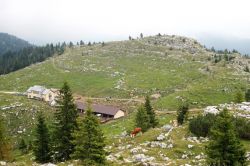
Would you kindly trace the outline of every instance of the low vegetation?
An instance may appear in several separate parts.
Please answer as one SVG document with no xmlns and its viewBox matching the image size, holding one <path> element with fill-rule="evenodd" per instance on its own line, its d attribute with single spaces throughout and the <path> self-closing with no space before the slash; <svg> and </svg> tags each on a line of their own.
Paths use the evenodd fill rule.
<svg viewBox="0 0 250 166">
<path fill-rule="evenodd" d="M 198 43 L 191 39 L 181 37 L 161 35 L 149 37 L 144 37 L 142 33 L 136 41 L 131 36 L 129 41 L 102 43 L 91 43 L 84 45 L 82 41 L 76 47 L 71 42 L 62 55 L 50 58 L 43 62 L 9 74 L 0 76 L 0 91 L 15 91 L 24 92 L 29 86 L 37 84 L 49 87 L 58 88 L 66 79 L 70 84 L 65 83 L 60 91 L 59 105 L 55 108 L 51 107 L 40 101 L 29 100 L 24 96 L 18 96 L 0 93 L 1 116 L 5 118 L 6 131 L 0 126 L 0 144 L 5 141 L 7 146 L 0 146 L 0 151 L 4 148 L 5 155 L 0 154 L 0 159 L 13 163 L 11 152 L 15 159 L 15 165 L 35 165 L 39 163 L 53 162 L 60 166 L 71 165 L 134 165 L 138 164 L 179 165 L 225 165 L 250 164 L 245 158 L 250 150 L 249 141 L 249 121 L 241 118 L 233 118 L 229 112 L 224 110 L 219 115 L 203 115 L 199 108 L 208 105 L 229 102 L 240 102 L 244 101 L 243 91 L 247 90 L 245 94 L 245 100 L 248 101 L 249 84 L 247 79 L 243 79 L 250 73 L 245 72 L 243 67 L 232 62 L 236 59 L 242 61 L 237 52 L 224 52 L 215 54 L 207 51 Z M 103 124 L 92 114 L 90 106 L 84 115 L 78 114 L 73 99 L 73 92 L 84 96 L 101 97 L 107 97 L 115 102 L 125 98 L 124 105 L 126 105 L 126 116 Z M 130 134 L 136 128 L 141 128 L 142 132 L 131 139 Z M 11 141 L 7 135 L 17 135 Z M 102 102 L 112 102 L 108 100 Z"/>
</svg>

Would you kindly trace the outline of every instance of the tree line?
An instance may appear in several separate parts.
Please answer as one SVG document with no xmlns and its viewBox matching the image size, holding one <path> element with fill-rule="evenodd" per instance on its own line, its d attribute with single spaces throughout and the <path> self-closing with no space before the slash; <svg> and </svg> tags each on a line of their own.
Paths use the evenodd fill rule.
<svg viewBox="0 0 250 166">
<path fill-rule="evenodd" d="M 34 46 L 26 47 L 20 50 L 16 51 L 9 51 L 0 56 L 0 75 L 5 74 L 18 70 L 35 63 L 40 62 L 41 62 L 54 55 L 57 54 L 59 55 L 63 53 L 66 46 L 65 42 L 61 44 L 60 43 L 55 45 L 51 44 L 47 44 L 46 46 Z"/>
</svg>

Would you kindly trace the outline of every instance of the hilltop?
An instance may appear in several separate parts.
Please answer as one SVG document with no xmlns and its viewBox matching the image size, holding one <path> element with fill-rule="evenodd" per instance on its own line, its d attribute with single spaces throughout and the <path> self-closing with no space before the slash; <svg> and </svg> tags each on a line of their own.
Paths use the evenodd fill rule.
<svg viewBox="0 0 250 166">
<path fill-rule="evenodd" d="M 159 35 L 123 41 L 118 41 L 103 43 L 99 43 L 81 46 L 77 45 L 72 48 L 67 47 L 65 51 L 61 56 L 56 55 L 43 62 L 35 64 L 15 72 L 5 75 L 0 76 L 0 91 L 16 91 L 23 92 L 33 85 L 43 85 L 47 87 L 60 88 L 63 81 L 68 81 L 72 88 L 73 92 L 84 96 L 99 97 L 126 98 L 139 98 L 149 94 L 159 94 L 161 97 L 154 102 L 154 106 L 159 109 L 175 109 L 179 101 L 184 99 L 189 101 L 193 107 L 200 107 L 208 105 L 229 102 L 233 100 L 235 92 L 239 90 L 243 91 L 249 87 L 249 79 L 250 73 L 243 70 L 249 65 L 249 59 L 243 57 L 238 53 L 218 53 L 208 50 L 195 40 L 180 36 Z"/>
<path fill-rule="evenodd" d="M 0 33 L 0 55 L 1 55 L 9 51 L 17 51 L 21 49 L 27 47 L 32 45 L 30 44 L 26 41 L 15 36 L 5 33 Z"/>
<path fill-rule="evenodd" d="M 31 151 L 27 154 L 23 154 L 17 149 L 21 139 L 24 138 L 29 147 L 34 138 L 34 127 L 37 122 L 36 117 L 39 112 L 43 112 L 50 127 L 56 109 L 41 101 L 29 99 L 25 96 L 13 95 L 1 91 L 14 92 L 24 92 L 32 85 L 42 85 L 48 88 L 60 88 L 64 81 L 68 81 L 76 98 L 83 97 L 92 97 L 93 103 L 102 103 L 116 105 L 125 110 L 126 116 L 120 119 L 113 120 L 101 125 L 106 141 L 107 161 L 109 165 L 132 165 L 139 164 L 160 166 L 165 165 L 206 165 L 205 145 L 210 141 L 208 137 L 197 138 L 188 129 L 189 120 L 198 115 L 203 113 L 203 108 L 208 105 L 215 105 L 211 107 L 207 107 L 205 111 L 216 110 L 219 103 L 230 108 L 236 108 L 229 104 L 222 104 L 233 102 L 236 92 L 245 90 L 250 87 L 249 81 L 250 73 L 245 70 L 250 60 L 236 52 L 214 52 L 205 48 L 195 40 L 180 36 L 159 35 L 123 41 L 118 41 L 71 47 L 67 47 L 62 55 L 56 54 L 44 61 L 5 75 L 0 75 L 0 115 L 4 117 L 9 135 L 14 136 L 12 139 L 15 150 L 14 155 L 16 161 L 8 165 L 40 165 L 34 162 L 34 156 Z M 135 120 L 136 108 L 143 102 L 146 94 L 153 95 L 152 103 L 155 110 L 159 125 L 134 138 L 130 138 L 129 134 L 135 126 Z M 181 100 L 186 100 L 191 104 L 188 121 L 182 126 L 176 126 L 172 123 L 176 120 L 176 108 Z M 62 166 L 73 164 L 80 165 L 76 159 L 56 164 Z M 248 159 L 250 154 L 249 140 L 241 140 L 248 153 Z M 243 115 L 244 110 L 230 110 L 233 114 Z M 238 105 L 241 109 L 245 108 L 243 103 Z"/>
</svg>

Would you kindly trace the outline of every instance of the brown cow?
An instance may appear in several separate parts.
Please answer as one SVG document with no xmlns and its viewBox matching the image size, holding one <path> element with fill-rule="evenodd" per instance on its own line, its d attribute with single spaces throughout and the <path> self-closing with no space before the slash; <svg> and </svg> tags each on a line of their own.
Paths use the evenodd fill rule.
<svg viewBox="0 0 250 166">
<path fill-rule="evenodd" d="M 141 132 L 142 129 L 140 128 L 136 128 L 131 132 L 130 136 L 133 138 L 140 132 Z"/>
</svg>

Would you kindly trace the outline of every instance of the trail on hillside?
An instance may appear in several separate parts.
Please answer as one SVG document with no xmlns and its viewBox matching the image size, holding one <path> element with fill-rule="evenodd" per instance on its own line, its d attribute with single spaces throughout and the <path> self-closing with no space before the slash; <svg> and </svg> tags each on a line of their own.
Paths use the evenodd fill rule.
<svg viewBox="0 0 250 166">
<path fill-rule="evenodd" d="M 21 92 L 11 91 L 0 91 L 0 93 L 5 94 L 19 94 Z"/>
</svg>

